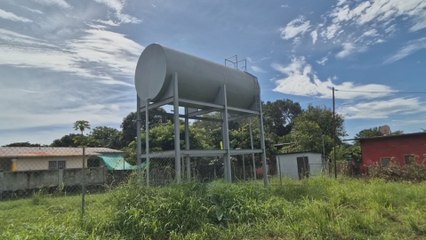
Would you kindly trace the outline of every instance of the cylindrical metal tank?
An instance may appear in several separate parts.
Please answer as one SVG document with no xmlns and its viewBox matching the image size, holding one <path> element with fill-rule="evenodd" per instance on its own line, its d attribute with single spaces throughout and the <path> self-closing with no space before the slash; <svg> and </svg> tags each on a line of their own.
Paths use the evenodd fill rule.
<svg viewBox="0 0 426 240">
<path fill-rule="evenodd" d="M 144 100 L 149 99 L 154 102 L 165 98 L 169 84 L 172 79 L 175 72 L 178 74 L 178 90 L 179 98 L 210 103 L 214 103 L 222 87 L 226 84 L 228 106 L 246 109 L 252 109 L 253 104 L 260 100 L 260 88 L 256 77 L 250 74 L 218 64 L 156 44 L 151 44 L 145 48 L 140 57 L 137 64 L 135 76 L 135 86 L 140 99 Z"/>
</svg>

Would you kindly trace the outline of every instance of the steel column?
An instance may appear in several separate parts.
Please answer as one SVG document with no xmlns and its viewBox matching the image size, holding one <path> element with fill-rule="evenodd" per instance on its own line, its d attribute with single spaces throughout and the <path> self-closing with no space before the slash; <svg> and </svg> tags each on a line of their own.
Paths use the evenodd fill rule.
<svg viewBox="0 0 426 240">
<path fill-rule="evenodd" d="M 137 110 L 136 114 L 137 114 L 136 118 L 137 122 L 137 143 L 137 165 L 138 169 L 140 169 L 141 163 L 141 156 L 142 152 L 141 145 L 141 110 L 140 112 L 141 106 L 140 101 L 141 101 L 138 95 L 137 96 Z"/>
<path fill-rule="evenodd" d="M 150 173 L 149 175 L 150 167 L 150 154 L 149 147 L 150 149 L 149 142 L 149 111 L 148 109 L 150 100 L 146 98 L 145 103 L 145 108 L 146 106 L 145 113 L 145 143 L 146 149 L 145 147 L 146 163 L 146 182 L 148 186 L 150 182 Z"/>
<path fill-rule="evenodd" d="M 250 141 L 251 146 L 251 150 L 255 149 L 254 148 L 253 137 L 252 125 L 252 121 L 250 117 L 249 124 Z M 256 174 L 255 157 L 253 152 L 251 155 L 252 159 L 253 171 L 254 180 L 258 179 L 257 178 Z"/>
<path fill-rule="evenodd" d="M 226 153 L 224 158 L 225 174 L 225 180 L 228 182 L 232 182 L 232 173 L 231 169 L 230 152 L 229 128 L 228 117 L 228 113 L 227 94 L 226 85 L 223 85 L 223 90 L 222 88 L 223 93 L 224 103 L 223 126 L 224 130 L 223 138 L 225 151 Z"/>
<path fill-rule="evenodd" d="M 185 150 L 190 150 L 190 146 L 189 125 L 189 112 L 188 107 L 185 107 Z M 187 156 L 185 158 L 186 171 L 186 175 L 187 181 L 190 181 L 191 177 L 191 171 L 190 158 L 191 157 Z"/>
<path fill-rule="evenodd" d="M 246 172 L 245 159 L 245 155 L 242 155 L 243 170 L 243 179 L 246 180 Z"/>
<path fill-rule="evenodd" d="M 173 78 L 173 98 L 174 120 L 174 134 L 175 160 L 175 165 L 176 183 L 180 183 L 181 181 L 181 159 L 180 138 L 180 132 L 179 105 L 178 84 L 178 74 L 179 73 L 175 72 Z"/>
<path fill-rule="evenodd" d="M 260 133 L 261 149 L 263 150 L 262 154 L 262 158 L 263 174 L 264 186 L 267 187 L 268 185 L 267 167 L 266 152 L 265 139 L 263 121 L 263 116 L 262 107 L 262 103 L 259 104 L 260 112 Z"/>
</svg>

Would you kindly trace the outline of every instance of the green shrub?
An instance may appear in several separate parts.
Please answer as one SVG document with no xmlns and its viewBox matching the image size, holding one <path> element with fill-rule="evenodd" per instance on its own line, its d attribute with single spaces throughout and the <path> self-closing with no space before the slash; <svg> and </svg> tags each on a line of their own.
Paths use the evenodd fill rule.
<svg viewBox="0 0 426 240">
<path fill-rule="evenodd" d="M 377 165 L 369 168 L 369 175 L 372 177 L 382 178 L 391 181 L 406 181 L 417 182 L 426 181 L 426 164 L 422 164 L 415 162 L 402 166 L 399 164 L 391 161 L 388 166 L 385 167 Z"/>
</svg>

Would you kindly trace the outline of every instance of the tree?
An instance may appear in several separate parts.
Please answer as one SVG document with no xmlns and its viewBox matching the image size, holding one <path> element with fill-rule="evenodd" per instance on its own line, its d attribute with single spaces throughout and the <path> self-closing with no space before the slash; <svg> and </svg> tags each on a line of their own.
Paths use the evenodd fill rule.
<svg viewBox="0 0 426 240">
<path fill-rule="evenodd" d="M 310 151 L 323 152 L 324 148 L 327 155 L 333 148 L 333 140 L 335 139 L 337 144 L 341 144 L 340 138 L 346 135 L 343 124 L 344 120 L 342 116 L 336 114 L 336 133 L 334 133 L 333 124 L 333 113 L 328 109 L 324 107 L 318 107 L 308 106 L 310 107 L 294 119 L 294 126 L 291 133 L 292 138 L 295 143 L 295 148 L 299 151 Z"/>
<path fill-rule="evenodd" d="M 14 142 L 16 143 L 12 143 L 2 146 L 5 147 L 39 147 L 43 145 L 39 144 L 33 144 L 29 142 Z"/>
<path fill-rule="evenodd" d="M 359 139 L 364 138 L 379 137 L 384 136 L 384 134 L 381 130 L 381 127 L 374 127 L 372 128 L 364 129 L 359 132 L 355 135 L 355 144 L 359 145 Z M 403 131 L 399 130 L 397 131 L 391 132 L 390 135 L 398 135 L 403 134 Z"/>
<path fill-rule="evenodd" d="M 77 141 L 77 137 L 78 138 L 82 136 L 79 134 L 70 133 L 70 134 L 65 135 L 59 139 L 55 139 L 50 146 L 53 147 L 78 147 Z"/>
<path fill-rule="evenodd" d="M 157 125 L 152 127 L 149 131 L 150 141 L 150 151 L 154 152 L 172 150 L 174 149 L 174 125 L 169 120 L 169 122 L 162 124 Z M 191 149 L 207 149 L 210 147 L 207 142 L 208 142 L 209 137 L 207 133 L 204 129 L 190 127 L 190 145 Z M 135 163 L 136 161 L 136 146 L 137 148 L 136 140 L 133 140 L 128 146 L 124 148 L 125 153 L 125 157 L 128 162 Z M 181 149 L 185 149 L 184 143 L 185 135 L 184 126 L 182 123 L 180 126 L 180 145 Z M 142 149 L 145 149 L 145 133 L 143 130 L 141 139 Z"/>
<path fill-rule="evenodd" d="M 317 122 L 304 119 L 298 119 L 295 123 L 293 128 L 292 135 L 293 142 L 295 143 L 292 150 L 295 151 L 309 151 L 322 152 L 322 139 L 323 137 L 322 130 Z"/>
<path fill-rule="evenodd" d="M 89 129 L 90 129 L 90 125 L 88 121 L 84 120 L 77 120 L 74 124 L 74 129 L 78 131 L 78 129 L 81 133 L 81 135 L 84 135 L 84 130 Z"/>
<path fill-rule="evenodd" d="M 109 148 L 118 149 L 122 148 L 122 145 L 120 140 L 121 138 L 121 132 L 118 130 L 114 128 L 103 126 L 98 126 L 93 129 L 90 134 L 88 140 L 88 146 L 97 147 L 105 147 Z"/>
<path fill-rule="evenodd" d="M 364 129 L 362 130 L 358 133 L 355 136 L 356 139 L 365 138 L 374 137 L 383 136 L 383 134 L 379 129 L 379 127 L 372 127 L 374 128 Z"/>
<path fill-rule="evenodd" d="M 123 120 L 121 125 L 122 131 L 122 133 L 121 142 L 123 146 L 127 146 L 130 143 L 136 139 L 137 131 L 136 133 L 137 127 L 137 113 L 135 112 L 130 112 Z M 171 119 L 167 114 L 164 109 L 160 108 L 156 108 L 158 109 L 152 110 L 150 111 L 149 118 L 150 125 L 148 126 L 151 128 L 160 123 L 165 123 L 169 120 Z M 145 118 L 143 115 L 141 118 L 141 129 L 145 131 Z"/>
<path fill-rule="evenodd" d="M 273 102 L 268 102 L 263 105 L 264 124 L 266 131 L 273 133 L 280 137 L 286 135 L 290 133 L 293 125 L 293 121 L 298 115 L 302 113 L 302 109 L 299 103 L 296 103 L 288 99 L 283 100 L 277 100 Z"/>
</svg>

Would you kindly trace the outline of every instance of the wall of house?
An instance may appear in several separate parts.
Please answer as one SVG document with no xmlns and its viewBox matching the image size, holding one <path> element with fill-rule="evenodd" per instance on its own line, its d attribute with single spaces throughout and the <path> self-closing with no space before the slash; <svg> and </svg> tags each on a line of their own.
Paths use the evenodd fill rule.
<svg viewBox="0 0 426 240">
<path fill-rule="evenodd" d="M 277 155 L 277 169 L 279 169 L 278 175 L 279 173 L 283 177 L 287 177 L 295 179 L 299 179 L 297 160 L 298 157 L 308 157 L 308 159 L 310 170 L 310 176 L 316 176 L 321 174 L 322 168 L 322 158 L 321 154 L 315 153 L 297 153 L 293 154 Z"/>
<path fill-rule="evenodd" d="M 425 158 L 424 154 L 426 154 L 426 133 L 421 135 L 411 135 L 405 136 L 391 137 L 368 139 L 363 139 L 361 142 L 362 156 L 363 166 L 366 167 L 373 165 L 380 164 L 380 159 L 385 158 L 391 158 L 395 163 L 399 163 L 401 165 L 405 165 L 404 155 L 415 155 L 418 162 L 421 163 Z"/>
<path fill-rule="evenodd" d="M 66 156 L 64 157 L 33 157 L 17 158 L 14 160 L 16 168 L 16 171 L 27 171 L 44 170 L 48 170 L 49 162 L 50 161 L 66 161 L 66 169 L 81 168 L 82 168 L 82 157 L 80 156 Z"/>
</svg>

